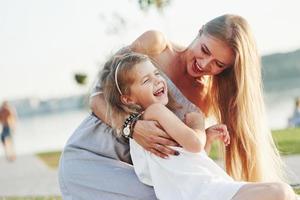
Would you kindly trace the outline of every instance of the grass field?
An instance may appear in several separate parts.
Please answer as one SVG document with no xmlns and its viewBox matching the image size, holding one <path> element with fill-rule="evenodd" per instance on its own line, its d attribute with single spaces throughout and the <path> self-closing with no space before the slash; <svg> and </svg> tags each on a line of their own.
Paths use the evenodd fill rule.
<svg viewBox="0 0 300 200">
<path fill-rule="evenodd" d="M 45 152 L 37 154 L 38 157 L 46 163 L 49 167 L 53 168 L 57 168 L 59 162 L 60 154 L 61 156 L 61 151 L 57 151 L 53 152 Z"/>
<path fill-rule="evenodd" d="M 277 147 L 282 155 L 289 155 L 296 154 L 300 154 L 300 128 L 288 128 L 290 129 L 276 130 L 272 131 L 272 135 L 276 144 Z M 210 155 L 211 158 L 216 159 L 219 157 L 218 154 L 218 144 L 214 142 Z"/>
<path fill-rule="evenodd" d="M 291 129 L 286 129 L 273 131 L 273 137 L 276 143 L 278 148 L 281 153 L 281 155 L 300 154 L 300 128 L 289 128 Z"/>
</svg>

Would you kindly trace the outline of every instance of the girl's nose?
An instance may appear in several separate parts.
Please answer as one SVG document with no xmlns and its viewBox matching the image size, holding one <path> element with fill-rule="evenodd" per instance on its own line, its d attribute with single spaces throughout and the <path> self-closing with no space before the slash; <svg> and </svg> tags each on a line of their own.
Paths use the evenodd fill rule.
<svg viewBox="0 0 300 200">
<path fill-rule="evenodd" d="M 158 77 L 154 77 L 153 80 L 155 85 L 159 84 L 160 83 L 160 79 Z"/>
<path fill-rule="evenodd" d="M 160 83 L 160 80 L 157 78 L 156 77 L 154 81 L 156 85 Z"/>
</svg>

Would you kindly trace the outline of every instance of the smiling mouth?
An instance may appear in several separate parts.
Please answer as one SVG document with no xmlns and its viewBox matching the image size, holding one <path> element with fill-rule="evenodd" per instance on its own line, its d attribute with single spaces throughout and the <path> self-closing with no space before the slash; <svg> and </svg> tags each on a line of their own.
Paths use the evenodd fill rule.
<svg viewBox="0 0 300 200">
<path fill-rule="evenodd" d="M 162 87 L 160 88 L 153 93 L 154 96 L 160 96 L 164 94 L 165 93 L 165 89 L 166 88 Z"/>
<path fill-rule="evenodd" d="M 197 73 L 201 73 L 204 72 L 202 68 L 197 62 L 197 60 L 195 60 L 193 66 L 193 71 Z"/>
</svg>

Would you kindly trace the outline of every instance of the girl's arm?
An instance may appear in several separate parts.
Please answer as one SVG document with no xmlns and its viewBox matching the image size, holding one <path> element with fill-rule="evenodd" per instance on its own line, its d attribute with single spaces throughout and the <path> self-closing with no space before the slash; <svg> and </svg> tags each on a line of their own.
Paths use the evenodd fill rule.
<svg viewBox="0 0 300 200">
<path fill-rule="evenodd" d="M 230 137 L 229 133 L 225 124 L 217 124 L 212 126 L 211 126 L 205 130 L 207 139 L 205 147 L 205 151 L 209 154 L 211 149 L 211 144 L 212 146 L 213 141 L 218 140 L 222 141 L 226 147 L 227 146 L 230 144 Z"/>
<path fill-rule="evenodd" d="M 136 142 L 141 145 L 144 149 L 149 151 L 160 157 L 165 158 L 169 155 L 176 155 L 178 152 L 167 146 L 179 146 L 160 126 L 157 122 L 149 120 L 138 120 L 134 128 L 133 137 Z M 104 99 L 103 94 L 99 94 L 91 98 L 90 105 L 92 110 L 97 116 L 99 118 L 105 123 L 111 126 L 111 123 L 109 119 L 106 115 L 107 110 L 106 103 Z M 158 144 L 160 144 L 158 149 Z"/>
<path fill-rule="evenodd" d="M 186 121 L 187 125 L 183 122 L 171 111 L 162 104 L 153 104 L 148 107 L 143 115 L 144 119 L 149 120 L 153 120 L 157 121 L 168 134 L 186 150 L 192 152 L 199 152 L 204 149 L 206 139 L 205 135 L 203 119 L 195 117 L 196 114 L 189 115 L 188 113 L 186 116 Z"/>
</svg>

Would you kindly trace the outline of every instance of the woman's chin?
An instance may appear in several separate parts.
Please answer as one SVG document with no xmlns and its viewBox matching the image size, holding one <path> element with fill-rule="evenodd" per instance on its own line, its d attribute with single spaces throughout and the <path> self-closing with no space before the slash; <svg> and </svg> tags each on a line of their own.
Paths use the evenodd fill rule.
<svg viewBox="0 0 300 200">
<path fill-rule="evenodd" d="M 192 68 L 188 68 L 187 70 L 187 74 L 191 77 L 194 78 L 198 78 L 202 76 L 202 73 L 195 72 Z"/>
</svg>

